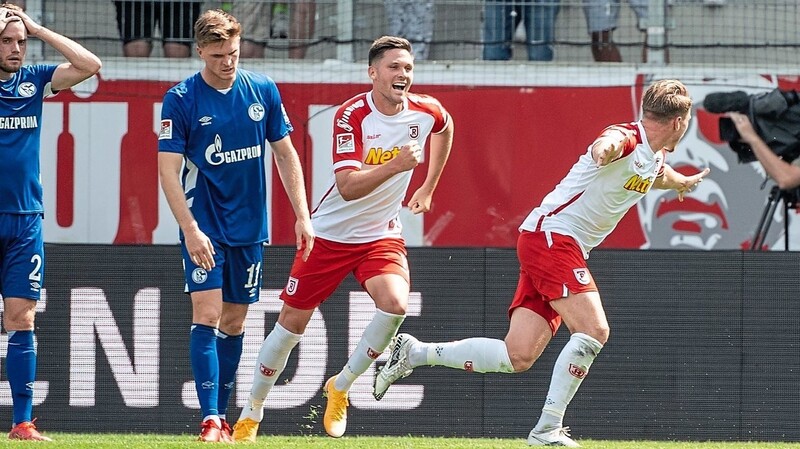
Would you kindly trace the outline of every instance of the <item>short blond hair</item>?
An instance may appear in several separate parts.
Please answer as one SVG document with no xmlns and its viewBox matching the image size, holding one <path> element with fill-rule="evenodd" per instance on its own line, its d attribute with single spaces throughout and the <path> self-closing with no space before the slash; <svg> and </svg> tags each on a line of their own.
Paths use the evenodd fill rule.
<svg viewBox="0 0 800 449">
<path fill-rule="evenodd" d="M 642 109 L 645 116 L 652 119 L 663 123 L 676 117 L 685 117 L 691 109 L 693 103 L 684 84 L 677 80 L 671 79 L 654 81 L 644 93 L 642 101 Z"/>
<path fill-rule="evenodd" d="M 237 19 L 232 15 L 220 9 L 205 11 L 197 20 L 194 26 L 195 40 L 198 47 L 204 47 L 208 45 L 226 41 L 241 35 L 241 26 Z"/>
</svg>

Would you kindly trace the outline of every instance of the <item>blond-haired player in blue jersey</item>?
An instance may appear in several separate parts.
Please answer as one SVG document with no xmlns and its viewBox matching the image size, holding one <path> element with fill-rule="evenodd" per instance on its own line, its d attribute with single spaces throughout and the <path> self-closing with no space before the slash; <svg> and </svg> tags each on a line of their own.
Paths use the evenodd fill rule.
<svg viewBox="0 0 800 449">
<path fill-rule="evenodd" d="M 300 160 L 289 136 L 292 129 L 275 83 L 267 76 L 238 68 L 241 27 L 235 17 L 221 10 L 210 10 L 201 15 L 194 27 L 198 54 L 205 64 L 201 70 L 169 90 L 164 96 L 159 137 L 159 166 L 161 186 L 179 226 L 185 274 L 186 290 L 190 295 L 193 310 L 189 353 L 203 418 L 199 440 L 206 442 L 231 441 L 231 429 L 225 418 L 241 354 L 245 318 L 250 303 L 258 302 L 262 276 L 262 245 L 268 241 L 266 198 L 267 190 L 265 160 L 271 152 L 294 211 L 297 248 L 307 259 L 314 242 Z"/>
</svg>

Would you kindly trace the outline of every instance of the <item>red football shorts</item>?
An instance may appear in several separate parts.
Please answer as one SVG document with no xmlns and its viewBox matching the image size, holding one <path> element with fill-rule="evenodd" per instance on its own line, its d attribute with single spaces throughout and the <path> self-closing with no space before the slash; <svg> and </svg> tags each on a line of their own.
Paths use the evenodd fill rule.
<svg viewBox="0 0 800 449">
<path fill-rule="evenodd" d="M 549 232 L 536 232 L 522 231 L 518 239 L 517 253 L 520 264 L 520 276 L 515 295 L 509 309 L 509 318 L 516 307 L 524 307 L 538 314 L 548 321 L 554 336 L 561 323 L 561 316 L 550 306 L 549 301 L 565 297 L 569 294 L 597 291 L 597 288 L 589 271 L 581 249 L 577 242 L 571 237 Z"/>
<path fill-rule="evenodd" d="M 318 306 L 332 294 L 348 274 L 352 272 L 359 283 L 363 286 L 368 279 L 383 274 L 396 274 L 402 276 L 410 285 L 410 279 L 404 240 L 392 238 L 359 244 L 349 244 L 334 242 L 317 237 L 307 262 L 302 260 L 302 250 L 297 251 L 287 284 L 279 297 L 288 305 L 297 309 L 310 310 Z"/>
</svg>

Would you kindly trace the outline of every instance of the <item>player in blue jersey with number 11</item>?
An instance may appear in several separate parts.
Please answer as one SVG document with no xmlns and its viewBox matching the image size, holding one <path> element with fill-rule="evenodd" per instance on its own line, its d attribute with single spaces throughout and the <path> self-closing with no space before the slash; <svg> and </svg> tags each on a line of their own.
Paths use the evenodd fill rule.
<svg viewBox="0 0 800 449">
<path fill-rule="evenodd" d="M 311 225 L 300 161 L 289 135 L 292 130 L 276 85 L 269 77 L 237 68 L 239 53 L 241 26 L 233 16 L 221 10 L 211 10 L 202 14 L 195 24 L 196 51 L 205 64 L 202 70 L 170 89 L 164 96 L 159 144 L 159 168 L 162 189 L 180 228 L 186 287 L 191 297 L 193 311 L 190 335 L 190 358 L 202 415 L 200 442 L 229 442 L 231 429 L 224 418 L 242 350 L 244 323 L 249 304 L 259 300 L 262 264 L 262 244 L 268 241 L 266 201 L 267 184 L 265 159 L 271 147 L 279 174 L 296 216 L 295 232 L 298 250 L 304 247 L 304 258 L 308 257 L 313 245 L 314 235 Z"/>
<path fill-rule="evenodd" d="M 3 162 L 0 166 L 0 294 L 3 299 L 3 324 L 8 336 L 8 346 L 5 363 L 13 404 L 13 424 L 8 439 L 44 441 L 51 440 L 38 432 L 32 418 L 33 392 L 36 369 L 36 346 L 34 336 L 34 324 L 36 305 L 41 296 L 44 273 L 44 247 L 42 231 L 43 203 L 39 156 L 43 99 L 61 90 L 68 89 L 97 73 L 101 67 L 101 61 L 93 54 L 75 42 L 34 22 L 17 5 L 1 4 L 0 9 L 0 158 Z M 58 65 L 23 65 L 29 37 L 36 37 L 64 56 L 68 61 Z"/>
</svg>

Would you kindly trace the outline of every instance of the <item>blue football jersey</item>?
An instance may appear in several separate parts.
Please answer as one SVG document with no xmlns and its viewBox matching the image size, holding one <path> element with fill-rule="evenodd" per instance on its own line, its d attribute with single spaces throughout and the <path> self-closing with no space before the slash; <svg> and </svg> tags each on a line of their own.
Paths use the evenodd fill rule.
<svg viewBox="0 0 800 449">
<path fill-rule="evenodd" d="M 223 93 L 208 85 L 198 73 L 170 89 L 164 96 L 159 137 L 159 151 L 183 154 L 185 163 L 182 178 L 187 203 L 201 230 L 213 240 L 231 246 L 240 246 L 268 241 L 266 197 L 267 192 L 265 158 L 270 156 L 269 142 L 281 140 L 293 130 L 283 107 L 277 87 L 269 77 L 238 68 L 234 84 L 228 92 Z"/>
<path fill-rule="evenodd" d="M 7 81 L 0 81 L 0 161 L 0 213 L 43 213 L 42 188 L 40 177 L 40 142 L 43 99 L 52 93 L 49 85 L 57 65 L 32 65 L 23 67 Z"/>
</svg>

